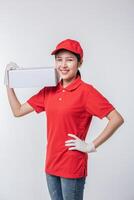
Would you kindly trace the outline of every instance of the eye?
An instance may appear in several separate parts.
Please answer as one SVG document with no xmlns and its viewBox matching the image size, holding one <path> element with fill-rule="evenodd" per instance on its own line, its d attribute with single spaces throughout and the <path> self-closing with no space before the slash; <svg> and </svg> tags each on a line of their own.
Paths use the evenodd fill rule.
<svg viewBox="0 0 134 200">
<path fill-rule="evenodd" d="M 74 61 L 72 59 L 68 59 L 67 61 Z"/>
<path fill-rule="evenodd" d="M 56 61 L 62 61 L 62 59 L 60 58 L 56 58 Z"/>
</svg>

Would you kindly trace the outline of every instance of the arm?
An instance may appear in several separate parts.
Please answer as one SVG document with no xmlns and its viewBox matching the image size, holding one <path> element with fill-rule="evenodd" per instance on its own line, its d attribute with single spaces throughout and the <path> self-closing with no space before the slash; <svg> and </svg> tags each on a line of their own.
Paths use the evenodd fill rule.
<svg viewBox="0 0 134 200">
<path fill-rule="evenodd" d="M 21 104 L 17 98 L 15 93 L 14 90 L 14 89 L 7 87 L 7 92 L 9 103 L 10 105 L 14 116 L 17 117 L 23 116 L 33 111 L 35 110 L 27 103 L 27 102 L 23 104 Z"/>
<path fill-rule="evenodd" d="M 112 111 L 106 116 L 109 121 L 108 123 L 102 132 L 93 142 L 95 147 L 96 148 L 106 141 L 109 137 L 111 137 L 116 130 L 124 123 L 124 119 L 123 118 L 119 113 L 118 111 L 114 110 Z"/>
<path fill-rule="evenodd" d="M 9 103 L 11 107 L 13 113 L 15 117 L 18 117 L 23 116 L 33 111 L 35 110 L 27 103 L 25 103 L 21 105 L 21 104 L 17 98 L 15 93 L 14 90 L 14 89 L 8 87 L 9 83 L 9 79 L 8 74 L 9 70 L 20 68 L 16 63 L 12 62 L 8 63 L 6 66 L 4 80 L 4 84 L 5 84 L 7 88 L 7 92 Z"/>
<path fill-rule="evenodd" d="M 112 110 L 107 116 L 107 117 L 109 121 L 107 125 L 102 132 L 93 142 L 89 143 L 89 144 L 77 137 L 76 135 L 72 134 L 67 134 L 70 136 L 75 139 L 73 139 L 65 141 L 65 146 L 69 146 L 70 147 L 69 150 L 78 150 L 86 153 L 95 152 L 96 152 L 96 148 L 106 141 L 109 137 L 111 137 L 113 133 L 117 130 L 117 128 L 123 124 L 124 120 L 120 114 L 115 110 Z"/>
</svg>

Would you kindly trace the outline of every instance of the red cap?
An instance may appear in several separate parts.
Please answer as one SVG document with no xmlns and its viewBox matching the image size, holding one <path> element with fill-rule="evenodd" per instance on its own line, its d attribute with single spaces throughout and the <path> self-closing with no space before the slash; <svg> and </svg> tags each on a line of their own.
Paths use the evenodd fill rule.
<svg viewBox="0 0 134 200">
<path fill-rule="evenodd" d="M 78 41 L 70 39 L 67 39 L 62 41 L 55 47 L 57 48 L 53 51 L 52 51 L 51 55 L 57 54 L 56 53 L 57 51 L 63 49 L 73 52 L 81 56 L 80 57 L 82 60 L 83 56 L 83 49 L 81 47 L 80 43 Z"/>
</svg>

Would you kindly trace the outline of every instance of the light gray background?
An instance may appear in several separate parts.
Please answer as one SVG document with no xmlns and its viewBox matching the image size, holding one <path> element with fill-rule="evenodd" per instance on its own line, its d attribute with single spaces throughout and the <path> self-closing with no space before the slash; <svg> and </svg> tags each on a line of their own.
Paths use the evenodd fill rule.
<svg viewBox="0 0 134 200">
<path fill-rule="evenodd" d="M 121 128 L 105 143 L 98 148 L 98 152 L 91 155 L 88 164 L 88 175 L 85 187 L 85 200 L 91 199 L 94 200 L 134 200 L 134 192 L 133 188 L 134 182 L 133 170 L 134 168 L 133 143 L 134 139 L 133 126 L 134 101 L 133 86 L 133 67 L 134 63 L 133 59 L 134 33 L 134 0 L 85 0 L 81 1 L 75 0 L 54 0 L 45 1 L 41 0 L 0 0 L 0 86 L 1 90 L 0 95 L 0 200 L 39 200 L 50 199 L 43 171 L 44 167 L 46 140 L 46 118 L 43 113 L 40 114 L 32 113 L 21 118 L 14 118 L 10 109 L 7 98 L 5 86 L 3 84 L 4 73 L 5 65 L 10 61 L 14 61 L 19 65 L 25 67 L 45 67 L 54 65 L 54 57 L 49 54 L 61 40 L 68 38 L 79 40 L 84 50 L 84 61 L 81 70 L 83 80 L 93 85 L 109 99 L 120 113 L 124 116 L 125 122 Z M 94 118 L 86 141 L 92 141 L 103 129 L 107 122 L 106 118 L 102 120 Z M 36 92 L 41 88 L 34 88 L 32 89 L 16 89 L 16 93 L 20 101 L 23 103 Z"/>
</svg>

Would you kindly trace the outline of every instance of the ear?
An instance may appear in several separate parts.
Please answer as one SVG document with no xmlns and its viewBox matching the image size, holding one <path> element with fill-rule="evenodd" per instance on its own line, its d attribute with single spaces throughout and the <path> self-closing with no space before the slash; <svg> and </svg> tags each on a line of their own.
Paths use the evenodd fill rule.
<svg viewBox="0 0 134 200">
<path fill-rule="evenodd" d="M 80 64 L 84 63 L 83 62 L 83 59 L 81 59 Z"/>
<path fill-rule="evenodd" d="M 82 58 L 78 64 L 78 68 L 81 67 L 82 63 L 83 63 L 83 59 Z"/>
</svg>

